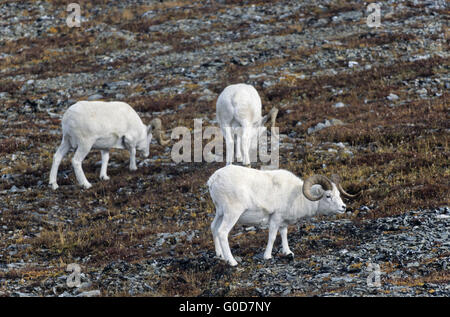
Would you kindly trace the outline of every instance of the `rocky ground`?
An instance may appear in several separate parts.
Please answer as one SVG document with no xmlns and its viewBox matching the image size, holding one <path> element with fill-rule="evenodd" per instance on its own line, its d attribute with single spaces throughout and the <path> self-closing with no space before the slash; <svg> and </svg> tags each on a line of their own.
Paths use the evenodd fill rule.
<svg viewBox="0 0 450 317">
<path fill-rule="evenodd" d="M 315 296 L 448 296 L 450 276 L 447 265 L 449 258 L 449 105 L 448 4 L 444 1 L 382 1 L 380 28 L 369 27 L 366 23 L 368 3 L 361 1 L 195 1 L 79 1 L 82 16 L 80 28 L 69 28 L 66 23 L 68 1 L 9 1 L 0 7 L 0 230 L 0 296 Z M 242 263 L 233 269 L 215 259 L 209 227 L 214 211 L 205 183 L 210 175 L 224 163 L 174 163 L 171 159 L 171 147 L 152 143 L 150 158 L 139 160 L 137 172 L 127 171 L 128 153 L 113 150 L 108 170 L 111 181 L 99 181 L 100 155 L 93 151 L 82 164 L 93 189 L 81 190 L 77 185 L 68 157 L 61 163 L 58 179 L 60 188 L 54 192 L 47 186 L 52 157 L 61 139 L 60 119 L 66 108 L 80 99 L 124 100 L 134 107 L 146 123 L 156 116 L 162 119 L 168 136 L 176 126 L 194 127 L 193 119 L 203 119 L 203 126 L 215 125 L 215 99 L 227 85 L 243 81 L 254 85 L 262 97 L 264 114 L 277 105 L 280 134 L 280 167 L 305 177 L 315 173 L 339 173 L 350 191 L 360 187 L 365 193 L 355 201 L 348 201 L 349 213 L 339 218 L 314 218 L 289 228 L 289 242 L 296 257 L 287 259 L 276 253 L 272 261 L 261 260 L 268 232 L 260 228 L 235 228 L 229 241 L 234 254 Z M 67 286 L 73 275 L 66 270 L 69 263 L 79 264 L 81 280 L 77 287 Z"/>
<path fill-rule="evenodd" d="M 8 287 L 9 296 L 89 296 L 108 295 L 157 295 L 169 288 L 177 288 L 179 292 L 189 292 L 198 287 L 197 283 L 202 282 L 203 286 L 196 296 L 225 296 L 237 291 L 249 296 L 410 296 L 448 296 L 450 292 L 448 281 L 448 263 L 450 259 L 448 252 L 450 246 L 448 225 L 450 210 L 446 207 L 433 210 L 419 210 L 395 217 L 379 218 L 375 221 L 362 221 L 358 226 L 348 219 L 313 221 L 295 227 L 290 237 L 301 255 L 299 259 L 276 254 L 271 261 L 262 260 L 264 249 L 261 245 L 254 248 L 254 253 L 241 254 L 236 250 L 240 264 L 239 268 L 232 268 L 220 262 L 211 249 L 200 252 L 194 257 L 185 256 L 171 257 L 150 257 L 142 261 L 132 263 L 118 259 L 100 268 L 90 268 L 81 274 L 79 287 L 69 287 L 73 277 L 69 274 L 50 277 L 38 285 L 31 285 L 17 280 Z M 160 234 L 156 245 L 171 248 L 178 243 L 189 243 L 192 239 L 183 231 L 169 234 Z M 10 263 L 1 267 L 1 272 L 9 272 L 25 268 L 22 263 Z M 201 282 L 192 277 L 200 272 L 206 273 Z M 22 245 L 10 245 L 9 252 L 13 252 Z M 254 228 L 246 229 L 244 234 L 256 234 Z M 42 263 L 34 264 L 43 269 L 52 267 Z M 305 257 L 304 245 L 313 250 Z"/>
</svg>

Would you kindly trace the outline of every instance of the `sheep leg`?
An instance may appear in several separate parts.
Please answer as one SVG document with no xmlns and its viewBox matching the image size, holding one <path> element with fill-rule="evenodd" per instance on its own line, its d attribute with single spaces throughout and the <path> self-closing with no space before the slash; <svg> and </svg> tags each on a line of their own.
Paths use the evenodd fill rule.
<svg viewBox="0 0 450 317">
<path fill-rule="evenodd" d="M 52 189 L 55 190 L 59 187 L 57 183 L 57 172 L 60 164 L 64 156 L 66 155 L 70 148 L 70 144 L 67 140 L 67 139 L 63 137 L 62 143 L 60 145 L 54 155 L 49 180 L 49 184 L 52 185 Z"/>
<path fill-rule="evenodd" d="M 136 161 L 136 148 L 134 147 L 133 146 L 130 150 L 130 165 L 129 167 L 130 171 L 135 171 L 137 170 Z"/>
<path fill-rule="evenodd" d="M 72 164 L 74 169 L 75 175 L 80 186 L 85 187 L 83 188 L 88 189 L 92 187 L 92 186 L 88 181 L 86 178 L 82 168 L 82 163 L 85 158 L 89 152 L 92 146 L 93 145 L 79 145 L 72 159 Z"/>
<path fill-rule="evenodd" d="M 242 144 L 243 160 L 243 164 L 248 167 L 250 167 L 250 159 L 249 155 L 250 149 L 250 132 L 251 127 L 244 127 L 242 133 L 242 141 L 241 139 Z"/>
<path fill-rule="evenodd" d="M 100 179 L 104 180 L 108 180 L 110 179 L 107 175 L 107 167 L 109 159 L 109 151 L 105 150 L 101 150 L 101 156 L 102 162 L 100 174 Z"/>
<path fill-rule="evenodd" d="M 294 255 L 292 251 L 290 249 L 288 245 L 287 234 L 288 229 L 287 226 L 285 227 L 281 227 L 280 229 L 280 233 L 282 241 L 282 253 L 285 255 Z"/>
<path fill-rule="evenodd" d="M 130 155 L 130 163 L 129 167 L 130 171 L 135 171 L 137 170 L 136 161 L 136 146 L 129 141 L 125 136 L 123 142 L 127 150 L 129 151 Z"/>
<path fill-rule="evenodd" d="M 219 213 L 217 210 L 216 213 L 214 220 L 211 224 L 211 229 L 215 246 L 216 256 L 222 259 L 224 259 L 223 253 L 222 250 L 218 236 L 218 229 L 222 223 L 223 217 L 221 214 L 219 217 Z"/>
<path fill-rule="evenodd" d="M 234 142 L 233 138 L 232 129 L 231 127 L 225 127 L 223 130 L 224 138 L 225 136 L 226 150 L 226 165 L 228 165 L 232 164 L 233 159 L 234 155 Z"/>
<path fill-rule="evenodd" d="M 236 136 L 236 151 L 235 149 L 236 157 L 236 161 L 238 162 L 242 162 L 242 155 L 241 136 L 240 130 L 239 132 Z"/>
<path fill-rule="evenodd" d="M 269 226 L 269 234 L 267 246 L 264 255 L 264 259 L 267 260 L 272 258 L 272 250 L 274 242 L 275 242 L 279 226 L 273 221 L 270 221 Z"/>
<path fill-rule="evenodd" d="M 221 223 L 217 231 L 219 240 L 224 258 L 232 266 L 236 266 L 238 263 L 234 258 L 231 252 L 228 240 L 228 235 L 231 230 L 238 220 L 241 213 L 237 213 L 230 210 L 224 210 L 223 214 L 223 218 Z"/>
</svg>

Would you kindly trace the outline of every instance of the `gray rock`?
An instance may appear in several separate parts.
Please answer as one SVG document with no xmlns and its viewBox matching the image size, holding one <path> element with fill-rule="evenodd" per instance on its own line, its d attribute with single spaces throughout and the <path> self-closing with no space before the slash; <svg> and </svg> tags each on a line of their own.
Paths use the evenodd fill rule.
<svg viewBox="0 0 450 317">
<path fill-rule="evenodd" d="M 19 292 L 14 292 L 13 295 L 20 297 L 35 297 L 37 296 L 31 293 Z"/>
<path fill-rule="evenodd" d="M 338 15 L 333 17 L 332 20 L 335 22 L 355 22 L 359 21 L 362 17 L 363 13 L 360 11 L 346 11 L 348 12 L 343 12 L 338 14 Z"/>
<path fill-rule="evenodd" d="M 335 108 L 342 108 L 346 106 L 343 102 L 339 102 L 335 104 L 332 106 Z"/>
<path fill-rule="evenodd" d="M 104 98 L 101 94 L 95 94 L 90 96 L 86 99 L 89 101 L 91 101 L 100 100 Z"/>
<path fill-rule="evenodd" d="M 20 191 L 19 188 L 18 188 L 14 185 L 10 188 L 9 192 L 14 193 Z"/>
<path fill-rule="evenodd" d="M 399 98 L 399 96 L 395 94 L 391 93 L 387 96 L 387 98 L 388 100 L 393 101 L 397 101 Z"/>
<path fill-rule="evenodd" d="M 419 90 L 416 92 L 420 95 L 427 95 L 428 92 L 426 88 L 423 88 Z"/>
<path fill-rule="evenodd" d="M 127 81 L 115 81 L 117 82 L 106 83 L 106 86 L 110 89 L 114 89 L 112 90 L 119 88 L 127 87 L 131 85 L 131 83 Z"/>
<path fill-rule="evenodd" d="M 118 93 L 115 95 L 115 98 L 117 101 L 121 101 L 125 99 L 126 98 L 124 94 Z"/>
<path fill-rule="evenodd" d="M 77 295 L 76 297 L 96 297 L 101 295 L 101 294 L 100 290 L 93 290 L 89 291 L 83 292 Z"/>
<path fill-rule="evenodd" d="M 341 120 L 332 118 L 334 119 L 329 120 L 327 119 L 323 122 L 317 124 L 316 126 L 308 128 L 307 132 L 308 134 L 312 134 L 313 133 L 329 127 L 338 125 L 342 125 L 344 124 Z"/>
</svg>

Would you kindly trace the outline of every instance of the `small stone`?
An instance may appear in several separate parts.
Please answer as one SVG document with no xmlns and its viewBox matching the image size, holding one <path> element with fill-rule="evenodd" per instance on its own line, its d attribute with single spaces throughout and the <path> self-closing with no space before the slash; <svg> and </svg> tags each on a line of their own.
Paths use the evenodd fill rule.
<svg viewBox="0 0 450 317">
<path fill-rule="evenodd" d="M 150 18 L 154 18 L 152 17 L 156 16 L 155 11 L 149 10 L 151 11 L 148 11 L 142 14 L 142 17 Z"/>
<path fill-rule="evenodd" d="M 335 108 L 342 108 L 346 106 L 343 102 L 339 102 L 335 104 L 332 106 Z"/>
<path fill-rule="evenodd" d="M 291 292 L 291 288 L 288 288 L 282 292 L 282 296 L 286 296 L 290 294 Z"/>
<path fill-rule="evenodd" d="M 329 272 L 325 272 L 327 273 L 323 273 L 315 275 L 315 278 L 318 279 L 322 279 L 327 278 L 329 277 L 331 273 Z"/>
<path fill-rule="evenodd" d="M 427 93 L 427 89 L 425 88 L 423 88 L 419 90 L 416 92 L 420 95 L 426 95 Z"/>
<path fill-rule="evenodd" d="M 9 191 L 12 193 L 14 193 L 18 191 L 19 190 L 14 184 L 10 189 Z"/>
<path fill-rule="evenodd" d="M 95 95 L 91 95 L 90 98 L 89 96 L 87 100 L 90 101 L 100 100 L 104 98 L 103 97 L 101 94 L 93 94 Z"/>
<path fill-rule="evenodd" d="M 19 292 L 15 292 L 14 294 L 19 297 L 35 297 L 36 295 L 29 293 Z"/>
<path fill-rule="evenodd" d="M 89 291 L 83 292 L 77 295 L 76 297 L 93 297 L 100 296 L 101 294 L 100 290 L 91 290 L 93 291 Z"/>
<path fill-rule="evenodd" d="M 74 99 L 71 98 L 67 100 L 67 104 L 72 105 L 76 103 L 77 101 L 78 100 Z"/>
<path fill-rule="evenodd" d="M 118 93 L 115 95 L 115 99 L 118 100 L 123 100 L 125 99 L 125 95 L 120 93 Z"/>
<path fill-rule="evenodd" d="M 332 118 L 334 119 L 328 120 L 328 119 L 323 122 L 318 123 L 315 127 L 312 127 L 308 128 L 307 133 L 310 134 L 318 131 L 328 127 L 338 125 L 342 125 L 344 124 L 341 120 Z"/>
<path fill-rule="evenodd" d="M 395 101 L 399 99 L 399 96 L 395 94 L 391 93 L 387 96 L 387 99 L 391 101 Z"/>
</svg>

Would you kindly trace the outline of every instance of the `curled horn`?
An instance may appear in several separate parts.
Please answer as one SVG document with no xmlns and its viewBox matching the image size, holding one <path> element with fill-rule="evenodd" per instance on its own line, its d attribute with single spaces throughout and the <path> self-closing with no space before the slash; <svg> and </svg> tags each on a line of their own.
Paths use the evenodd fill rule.
<svg viewBox="0 0 450 317">
<path fill-rule="evenodd" d="M 335 174 L 334 173 L 331 177 L 332 182 L 335 183 L 338 189 L 341 194 L 342 195 L 347 198 L 354 198 L 358 197 L 361 193 L 361 191 L 355 194 L 350 194 L 345 191 L 342 187 L 341 182 L 339 175 Z"/>
<path fill-rule="evenodd" d="M 270 117 L 271 120 L 271 126 L 274 127 L 275 127 L 275 121 L 277 116 L 278 110 L 276 107 L 273 107 L 268 114 L 263 117 L 261 121 L 261 125 L 263 125 L 267 122 Z"/>
<path fill-rule="evenodd" d="M 271 127 L 275 127 L 275 123 L 278 112 L 278 109 L 275 107 L 273 107 L 270 111 L 268 115 L 270 116 L 271 120 Z"/>
<path fill-rule="evenodd" d="M 152 129 L 156 139 L 160 145 L 166 145 L 171 141 L 169 140 L 164 138 L 164 132 L 162 129 L 162 123 L 160 119 L 159 118 L 155 118 L 150 122 L 150 126 L 148 126 Z"/>
<path fill-rule="evenodd" d="M 331 190 L 332 190 L 332 184 L 330 180 L 326 177 L 322 175 L 318 175 L 316 174 L 311 176 L 305 180 L 303 186 L 302 191 L 304 195 L 307 199 L 312 201 L 316 201 L 321 199 L 323 195 L 323 192 L 320 196 L 313 195 L 311 191 L 311 187 L 316 184 L 321 185 L 324 191 Z"/>
</svg>

